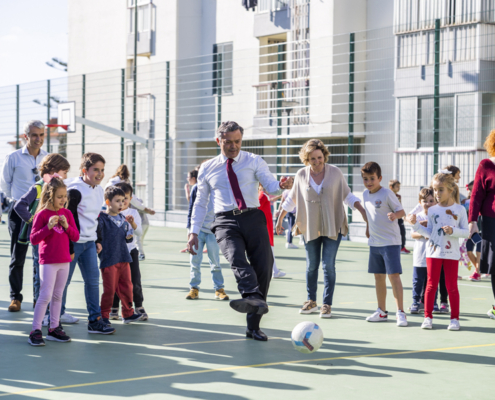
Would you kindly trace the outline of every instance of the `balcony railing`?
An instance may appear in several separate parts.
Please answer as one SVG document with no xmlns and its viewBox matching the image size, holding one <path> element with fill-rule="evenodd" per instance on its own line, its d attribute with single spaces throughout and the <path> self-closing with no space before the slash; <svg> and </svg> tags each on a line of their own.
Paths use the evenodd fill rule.
<svg viewBox="0 0 495 400">
<path fill-rule="evenodd" d="M 258 13 L 281 10 L 286 8 L 289 6 L 290 0 L 259 0 L 257 8 Z"/>
</svg>

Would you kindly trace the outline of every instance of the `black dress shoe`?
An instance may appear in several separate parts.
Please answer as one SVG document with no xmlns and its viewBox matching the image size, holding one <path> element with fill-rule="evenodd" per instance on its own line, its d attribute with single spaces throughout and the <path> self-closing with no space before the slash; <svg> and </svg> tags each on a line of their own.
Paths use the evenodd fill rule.
<svg viewBox="0 0 495 400">
<path fill-rule="evenodd" d="M 262 315 L 268 313 L 268 305 L 264 300 L 255 298 L 244 298 L 230 301 L 230 307 L 237 311 L 241 313 L 252 313 Z"/>
<path fill-rule="evenodd" d="M 247 329 L 246 332 L 246 336 L 247 338 L 251 338 L 255 340 L 262 341 L 267 341 L 268 339 L 267 335 L 265 333 L 258 329 L 259 330 L 253 330 Z"/>
</svg>

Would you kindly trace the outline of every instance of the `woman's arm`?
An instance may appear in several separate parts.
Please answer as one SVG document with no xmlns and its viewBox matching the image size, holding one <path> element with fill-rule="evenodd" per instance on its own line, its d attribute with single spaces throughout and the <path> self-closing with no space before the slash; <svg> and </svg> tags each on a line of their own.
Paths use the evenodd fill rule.
<svg viewBox="0 0 495 400">
<path fill-rule="evenodd" d="M 287 211 L 283 209 L 282 210 L 278 218 L 276 226 L 276 231 L 278 235 L 282 234 L 284 230 L 283 226 L 282 228 L 283 221 L 287 213 Z"/>
<path fill-rule="evenodd" d="M 487 192 L 486 194 L 487 189 L 485 183 L 485 170 L 483 160 L 478 167 L 475 176 L 471 197 L 470 205 L 469 210 L 469 217 L 468 222 L 472 223 L 477 222 L 479 217 L 481 208 L 486 198 Z"/>
</svg>

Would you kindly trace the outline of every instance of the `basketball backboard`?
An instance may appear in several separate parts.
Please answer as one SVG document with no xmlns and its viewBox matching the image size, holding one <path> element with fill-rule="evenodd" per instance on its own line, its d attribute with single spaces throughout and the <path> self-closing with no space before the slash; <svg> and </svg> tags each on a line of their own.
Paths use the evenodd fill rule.
<svg viewBox="0 0 495 400">
<path fill-rule="evenodd" d="M 67 125 L 67 130 L 59 126 L 58 131 L 60 133 L 72 133 L 76 132 L 75 111 L 75 101 L 70 102 L 58 103 L 58 125 Z"/>
</svg>

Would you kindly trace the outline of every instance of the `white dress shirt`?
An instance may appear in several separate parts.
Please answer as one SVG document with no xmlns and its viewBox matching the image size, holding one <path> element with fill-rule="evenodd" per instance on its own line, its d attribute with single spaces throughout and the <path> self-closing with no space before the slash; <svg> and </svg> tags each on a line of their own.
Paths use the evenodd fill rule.
<svg viewBox="0 0 495 400">
<path fill-rule="evenodd" d="M 5 193 L 6 197 L 18 200 L 25 194 L 36 181 L 35 177 L 41 175 L 33 173 L 33 169 L 38 167 L 43 159 L 48 153 L 41 148 L 36 158 L 29 153 L 27 146 L 23 146 L 23 147 L 7 155 L 4 162 L 0 179 L 0 184 L 1 190 Z"/>
<path fill-rule="evenodd" d="M 204 163 L 201 167 L 198 173 L 197 184 L 197 195 L 192 214 L 191 223 L 191 233 L 198 234 L 202 227 L 204 219 L 206 215 L 210 196 L 212 196 L 213 205 L 215 214 L 233 210 L 238 208 L 233 193 L 227 173 L 227 162 L 228 158 L 222 154 Z M 238 180 L 240 189 L 246 204 L 247 208 L 259 208 L 258 185 L 260 182 L 267 192 L 278 195 L 281 191 L 279 183 L 270 171 L 268 165 L 260 156 L 244 151 L 240 151 L 239 155 L 235 158 L 232 166 Z"/>
</svg>

